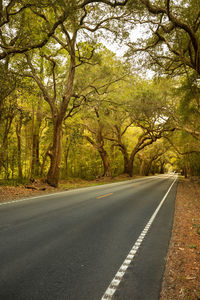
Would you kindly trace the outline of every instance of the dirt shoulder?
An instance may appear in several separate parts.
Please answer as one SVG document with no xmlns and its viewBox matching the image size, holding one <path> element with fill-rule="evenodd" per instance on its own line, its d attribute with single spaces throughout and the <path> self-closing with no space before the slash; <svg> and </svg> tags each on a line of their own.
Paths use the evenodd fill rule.
<svg viewBox="0 0 200 300">
<path fill-rule="evenodd" d="M 16 186 L 1 186 L 0 184 L 0 203 L 3 202 L 7 202 L 23 198 L 40 195 L 44 195 L 46 194 L 59 192 L 77 188 L 93 186 L 98 185 L 115 182 L 132 179 L 134 178 L 138 178 L 140 176 L 136 176 L 131 178 L 125 175 L 124 175 L 119 176 L 114 178 L 111 178 L 107 177 L 89 181 L 85 180 L 77 179 L 65 180 L 61 180 L 58 188 L 51 187 L 43 181 L 41 180 L 36 180 L 34 183 L 30 184 Z"/>
<path fill-rule="evenodd" d="M 175 209 L 175 214 L 172 235 L 168 252 L 164 277 L 163 282 L 163 287 L 160 300 L 177 300 L 175 299 L 193 300 L 200 299 L 200 182 L 191 182 L 190 180 L 180 179 L 178 187 Z"/>
</svg>

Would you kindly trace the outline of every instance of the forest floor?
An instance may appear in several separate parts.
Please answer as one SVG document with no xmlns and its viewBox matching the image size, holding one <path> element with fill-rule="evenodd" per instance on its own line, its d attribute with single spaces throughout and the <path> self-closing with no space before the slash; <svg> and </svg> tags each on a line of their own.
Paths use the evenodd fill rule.
<svg viewBox="0 0 200 300">
<path fill-rule="evenodd" d="M 166 261 L 166 266 L 160 300 L 174 300 L 178 299 L 189 300 L 195 300 L 200 299 L 200 179 L 195 179 L 191 180 L 181 178 L 179 181 L 176 200 L 174 222 L 170 244 Z M 59 188 L 53 188 L 41 181 L 37 181 L 29 185 L 23 185 L 15 187 L 11 186 L 0 186 L 0 202 L 6 202 L 22 198 L 44 194 L 57 192 L 75 188 L 90 186 L 120 181 L 129 179 L 125 176 L 119 176 L 114 179 L 108 178 L 91 181 L 76 179 L 65 181 L 61 181 Z"/>
</svg>

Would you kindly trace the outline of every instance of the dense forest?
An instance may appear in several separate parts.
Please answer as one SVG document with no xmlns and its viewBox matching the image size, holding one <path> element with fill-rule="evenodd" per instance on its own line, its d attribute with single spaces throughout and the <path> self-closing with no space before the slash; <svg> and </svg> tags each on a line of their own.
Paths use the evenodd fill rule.
<svg viewBox="0 0 200 300">
<path fill-rule="evenodd" d="M 200 173 L 200 8 L 198 0 L 52 0 L 0 0 L 0 178 L 2 182 L 9 181 L 21 182 L 43 178 L 51 185 L 57 187 L 60 179 L 75 178 L 93 179 L 103 176 L 117 176 L 122 173 L 131 176 L 136 174 L 145 175 L 175 171 L 180 172 L 186 176 L 196 176 Z"/>
</svg>

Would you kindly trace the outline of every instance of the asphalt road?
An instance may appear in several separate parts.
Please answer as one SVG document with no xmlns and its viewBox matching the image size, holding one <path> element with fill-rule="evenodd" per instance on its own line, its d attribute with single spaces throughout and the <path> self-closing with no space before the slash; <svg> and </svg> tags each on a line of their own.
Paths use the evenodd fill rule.
<svg viewBox="0 0 200 300">
<path fill-rule="evenodd" d="M 166 255 L 172 226 L 177 183 L 174 176 L 163 175 L 99 186 L 79 189 L 45 196 L 36 197 L 21 201 L 0 205 L 0 300 L 14 299 L 25 300 L 47 299 L 92 300 L 108 299 L 105 293 L 111 288 L 115 288 L 115 292 L 111 299 L 136 300 L 157 300 L 159 296 Z M 129 253 L 134 246 L 159 204 L 163 199 L 163 203 L 154 217 L 152 223 L 145 232 L 135 254 L 122 278 L 118 278 L 118 285 L 114 287 L 110 284 L 123 263 Z"/>
</svg>

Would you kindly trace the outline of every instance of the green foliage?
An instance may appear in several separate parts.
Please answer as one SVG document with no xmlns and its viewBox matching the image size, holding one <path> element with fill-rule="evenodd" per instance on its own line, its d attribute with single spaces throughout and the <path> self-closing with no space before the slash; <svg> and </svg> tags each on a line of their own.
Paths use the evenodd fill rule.
<svg viewBox="0 0 200 300">
<path fill-rule="evenodd" d="M 144 4 L 142 8 L 139 6 L 137 10 L 137 15 L 142 25 L 141 24 L 142 31 L 146 33 L 143 37 L 132 43 L 129 43 L 130 47 L 128 53 L 128 57 L 132 56 L 137 57 L 139 52 L 141 58 L 139 66 L 148 67 L 152 69 L 157 73 L 160 72 L 176 75 L 185 73 L 187 69 L 193 70 L 200 76 L 199 57 L 199 38 L 200 34 L 199 19 L 199 14 L 200 10 L 198 1 L 194 0 L 181 0 L 179 1 L 171 1 L 170 3 L 167 1 L 138 1 Z M 134 1 L 132 6 L 134 7 Z"/>
<path fill-rule="evenodd" d="M 199 8 L 195 0 L 172 2 L 169 10 L 176 20 L 167 15 L 167 9 L 163 13 L 163 18 L 156 12 L 152 13 L 147 1 L 129 1 L 125 7 L 113 7 L 113 1 L 70 1 L 24 0 L 22 1 L 11 1 L 12 5 L 6 8 L 8 1 L 4 1 L 0 8 L 0 86 L 1 90 L 0 101 L 0 178 L 14 184 L 36 177 L 46 177 L 51 163 L 56 124 L 61 120 L 63 150 L 60 165 L 62 178 L 76 178 L 93 179 L 101 176 L 105 170 L 104 154 L 107 160 L 108 173 L 114 176 L 121 174 L 124 170 L 125 161 L 134 165 L 132 174 L 142 173 L 146 175 L 150 173 L 163 172 L 165 167 L 179 170 L 188 175 L 200 175 L 199 141 L 200 137 L 200 92 L 197 83 L 199 71 L 199 44 L 195 47 L 195 41 L 199 41 Z M 115 41 L 128 41 L 131 30 L 138 24 L 138 19 L 146 24 L 144 38 L 130 44 L 129 63 L 119 58 L 102 44 L 103 39 Z M 140 66 L 140 76 L 149 64 L 157 73 L 154 79 L 146 79 L 133 74 L 133 68 Z M 148 52 L 148 62 L 142 54 L 133 61 L 132 56 L 139 47 Z M 153 8 L 164 8 L 167 1 L 153 1 Z M 161 69 L 171 75 L 179 74 L 178 78 L 159 76 Z M 146 164 L 146 168 L 141 169 L 141 164 Z"/>
</svg>

